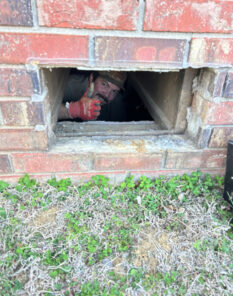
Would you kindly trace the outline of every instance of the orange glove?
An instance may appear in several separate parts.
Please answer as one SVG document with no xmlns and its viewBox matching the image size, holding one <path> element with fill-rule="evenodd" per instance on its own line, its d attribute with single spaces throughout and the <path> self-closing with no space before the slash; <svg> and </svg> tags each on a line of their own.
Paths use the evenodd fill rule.
<svg viewBox="0 0 233 296">
<path fill-rule="evenodd" d="M 86 91 L 82 98 L 78 101 L 74 102 L 70 102 L 68 111 L 71 118 L 77 118 L 77 117 L 83 120 L 95 120 L 100 114 L 101 107 L 100 104 L 100 100 L 96 99 L 92 99 L 87 97 L 87 93 Z"/>
</svg>

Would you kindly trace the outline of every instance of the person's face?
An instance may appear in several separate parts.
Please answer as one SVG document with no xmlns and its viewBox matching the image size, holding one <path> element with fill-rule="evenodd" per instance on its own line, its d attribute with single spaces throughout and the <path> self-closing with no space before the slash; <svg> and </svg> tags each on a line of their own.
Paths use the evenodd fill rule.
<svg viewBox="0 0 233 296">
<path fill-rule="evenodd" d="M 94 88 L 92 96 L 101 100 L 101 105 L 108 103 L 109 103 L 112 101 L 113 101 L 117 94 L 120 90 L 120 88 L 116 85 L 106 80 L 99 76 L 98 76 L 94 82 Z"/>
</svg>

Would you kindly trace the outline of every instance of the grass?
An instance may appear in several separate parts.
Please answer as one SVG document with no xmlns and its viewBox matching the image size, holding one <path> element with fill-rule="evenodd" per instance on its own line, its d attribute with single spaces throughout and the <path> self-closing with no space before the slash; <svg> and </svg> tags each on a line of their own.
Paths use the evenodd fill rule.
<svg viewBox="0 0 233 296">
<path fill-rule="evenodd" d="M 190 295 L 194 296 L 211 295 L 232 295 L 233 287 L 232 264 L 233 252 L 233 228 L 232 213 L 229 206 L 222 198 L 223 177 L 213 176 L 196 171 L 189 175 L 170 177 L 160 177 L 153 180 L 142 175 L 136 182 L 131 175 L 117 186 L 113 186 L 105 176 L 96 176 L 83 185 L 73 185 L 69 179 L 56 180 L 54 177 L 44 184 L 38 183 L 26 175 L 12 186 L 0 180 L 0 295 L 72 295 L 79 296 L 162 295 Z"/>
</svg>

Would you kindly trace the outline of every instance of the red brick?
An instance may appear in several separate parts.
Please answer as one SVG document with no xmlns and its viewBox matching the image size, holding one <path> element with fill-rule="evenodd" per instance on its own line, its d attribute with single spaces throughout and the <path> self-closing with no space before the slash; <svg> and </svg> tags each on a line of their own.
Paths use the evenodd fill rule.
<svg viewBox="0 0 233 296">
<path fill-rule="evenodd" d="M 136 29 L 138 1 L 136 0 L 74 0 L 70 1 L 50 0 L 42 0 L 38 2 L 38 13 L 39 23 L 41 26 L 56 27 L 77 28 L 100 29 L 134 30 Z"/>
<path fill-rule="evenodd" d="M 160 168 L 161 166 L 163 155 L 161 154 L 141 154 L 137 155 L 129 154 L 114 154 L 110 155 L 96 155 L 96 156 L 94 164 L 94 169 L 97 170 L 144 170 L 142 169 L 152 170 Z"/>
<path fill-rule="evenodd" d="M 214 102 L 209 101 L 196 94 L 197 95 L 194 95 L 191 108 L 191 112 L 195 113 L 200 116 L 202 124 L 205 125 L 209 124 L 212 125 L 216 125 L 233 124 L 233 102 L 231 101 L 221 101 L 216 103 Z"/>
<path fill-rule="evenodd" d="M 79 65 L 87 62 L 88 58 L 88 36 L 57 35 L 53 34 L 33 34 L 11 33 L 2 33 L 0 37 L 0 63 L 13 64 L 21 64 L 33 62 L 37 62 L 40 64 L 53 64 L 66 65 L 71 63 Z"/>
<path fill-rule="evenodd" d="M 213 90 L 213 97 L 225 97 L 224 93 L 223 93 L 225 85 L 225 82 L 227 78 L 227 72 L 225 71 L 221 72 L 219 72 L 216 76 L 215 82 Z"/>
<path fill-rule="evenodd" d="M 200 67 L 225 66 L 233 66 L 233 38 L 193 38 L 191 42 L 191 47 L 190 51 L 189 62 L 190 66 L 196 67 Z"/>
<path fill-rule="evenodd" d="M 207 32 L 230 33 L 233 32 L 232 17 L 233 5 L 233 1 L 216 1 L 184 0 L 162 1 L 147 0 L 146 3 L 144 30 L 155 31 L 164 31 L 187 32 L 198 32 L 202 33 Z"/>
<path fill-rule="evenodd" d="M 38 124 L 43 125 L 44 123 L 44 118 L 43 107 L 41 103 L 36 103 L 22 102 L 16 101 L 18 102 L 7 101 L 9 102 L 0 102 L 0 106 L 2 113 L 4 125 L 9 126 L 30 126 Z"/>
<path fill-rule="evenodd" d="M 12 155 L 13 165 L 16 173 L 23 172 L 34 173 L 51 172 L 49 173 L 56 172 L 70 172 L 87 171 L 92 169 L 92 159 L 90 155 L 86 154 L 60 154 L 38 153 L 14 153 Z"/>
<path fill-rule="evenodd" d="M 0 151 L 21 150 L 46 150 L 48 146 L 48 142 L 47 131 L 35 131 L 28 129 L 0 129 Z"/>
<path fill-rule="evenodd" d="M 211 168 L 222 168 L 225 166 L 226 152 L 225 150 L 221 150 L 217 151 L 213 150 L 215 151 L 208 151 L 186 152 L 168 152 L 167 158 L 166 161 L 165 168 L 172 169 L 190 169 Z"/>
<path fill-rule="evenodd" d="M 115 37 L 95 37 L 95 46 L 96 65 L 105 66 L 120 66 L 124 65 L 132 67 L 136 65 L 137 67 L 141 66 L 145 69 L 146 66 L 156 66 L 162 68 L 182 67 L 186 42 L 186 40 L 176 39 L 166 39 L 144 38 Z"/>
<path fill-rule="evenodd" d="M 1 155 L 0 153 L 0 173 L 6 174 L 11 173 L 12 173 L 12 171 L 9 158 L 8 155 Z"/>
<path fill-rule="evenodd" d="M 228 72 L 225 85 L 224 86 L 223 97 L 228 98 L 233 98 L 233 72 Z"/>
<path fill-rule="evenodd" d="M 0 96 L 31 96 L 33 92 L 33 88 L 32 81 L 30 76 L 25 70 L 21 69 L 16 69 L 0 68 Z"/>
<path fill-rule="evenodd" d="M 198 78 L 198 93 L 202 95 L 205 98 L 211 100 L 216 97 L 222 97 L 223 95 L 223 91 L 225 83 L 225 81 L 227 77 L 227 71 L 224 71 L 216 69 L 209 69 L 203 68 L 205 69 L 202 69 Z"/>
<path fill-rule="evenodd" d="M 209 147 L 212 148 L 223 148 L 227 147 L 227 145 L 228 141 L 233 139 L 233 126 L 229 127 L 217 127 L 213 128 L 213 130 L 209 144 Z"/>
<path fill-rule="evenodd" d="M 31 0 L 1 0 L 0 3 L 0 25 L 19 26 L 31 26 L 33 25 L 33 21 L 31 4 Z"/>
<path fill-rule="evenodd" d="M 225 102 L 213 103 L 209 104 L 208 112 L 206 115 L 206 117 L 205 124 L 209 124 L 222 125 L 226 124 L 227 125 L 233 124 L 233 102 L 231 101 L 227 101 L 229 102 Z"/>
</svg>

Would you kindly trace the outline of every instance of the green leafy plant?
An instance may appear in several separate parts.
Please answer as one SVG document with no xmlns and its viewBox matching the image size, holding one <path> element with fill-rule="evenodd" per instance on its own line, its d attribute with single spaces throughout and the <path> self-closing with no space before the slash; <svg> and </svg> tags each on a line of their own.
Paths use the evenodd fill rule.
<svg viewBox="0 0 233 296">
<path fill-rule="evenodd" d="M 125 178 L 125 179 L 120 185 L 120 189 L 122 190 L 126 188 L 127 189 L 131 189 L 135 187 L 134 179 L 133 175 L 130 176 Z"/>
<path fill-rule="evenodd" d="M 9 185 L 9 184 L 2 180 L 0 180 L 0 192 L 2 192 L 11 185 Z"/>
<path fill-rule="evenodd" d="M 93 184 L 97 185 L 96 186 L 105 188 L 109 186 L 109 178 L 101 175 L 95 175 L 97 176 L 92 176 L 91 181 L 92 179 Z"/>
<path fill-rule="evenodd" d="M 26 174 L 15 186 L 0 181 L 0 240 L 1 244 L 0 265 L 0 295 L 5 296 L 29 294 L 43 287 L 44 295 L 58 295 L 67 296 L 71 295 L 122 296 L 130 293 L 144 295 L 186 295 L 191 283 L 195 290 L 204 295 L 210 294 L 209 286 L 218 294 L 231 292 L 229 283 L 233 280 L 231 259 L 233 254 L 232 245 L 233 234 L 232 215 L 228 204 L 222 199 L 223 178 L 197 172 L 171 177 L 161 176 L 153 180 L 143 175 L 135 182 L 133 176 L 129 176 L 119 185 L 113 186 L 105 176 L 98 175 L 80 186 L 72 185 L 70 179 L 50 179 L 47 184 L 38 184 Z M 214 263 L 210 265 L 206 271 L 204 265 L 200 268 L 201 257 L 205 263 L 210 255 Z M 31 281 L 29 276 L 46 275 L 33 283 L 33 290 L 29 286 Z M 194 264 L 198 257 L 198 265 Z M 180 256 L 186 259 L 180 261 Z"/>
<path fill-rule="evenodd" d="M 58 191 L 62 191 L 67 192 L 68 188 L 71 184 L 71 182 L 70 178 L 62 179 L 58 180 L 57 181 L 55 177 L 47 181 L 49 185 L 53 186 L 53 187 L 57 188 Z"/>
<path fill-rule="evenodd" d="M 30 188 L 34 187 L 36 185 L 36 181 L 35 179 L 31 179 L 28 174 L 25 174 L 24 177 L 21 177 L 18 182 L 18 186 L 17 184 L 16 188 L 20 193 L 23 189 L 25 191 L 29 189 Z"/>
<path fill-rule="evenodd" d="M 6 210 L 4 208 L 0 207 L 0 217 L 4 219 L 6 219 L 7 215 Z"/>
</svg>

